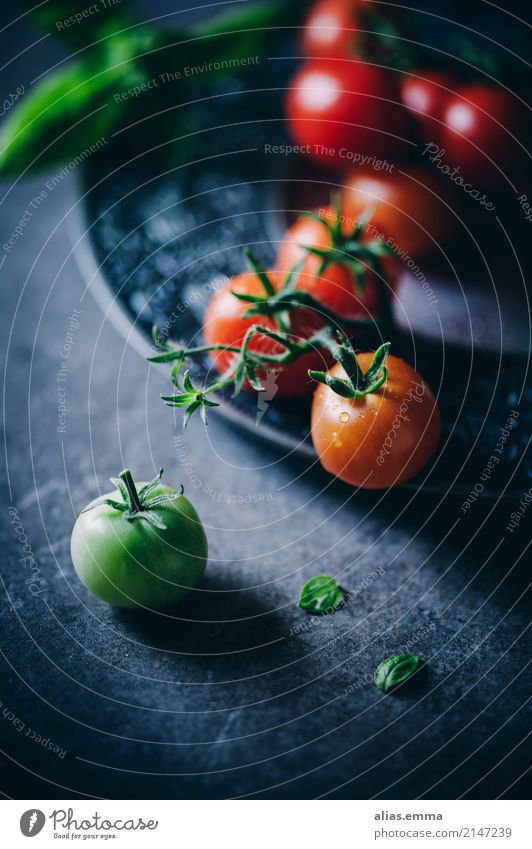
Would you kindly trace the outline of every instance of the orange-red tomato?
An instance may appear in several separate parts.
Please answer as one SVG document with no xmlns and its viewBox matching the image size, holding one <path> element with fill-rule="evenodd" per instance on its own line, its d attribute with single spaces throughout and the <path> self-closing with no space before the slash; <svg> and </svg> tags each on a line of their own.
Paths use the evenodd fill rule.
<svg viewBox="0 0 532 849">
<path fill-rule="evenodd" d="M 455 217 L 452 211 L 453 197 L 449 186 L 435 171 L 431 166 L 403 166 L 400 171 L 388 173 L 355 169 L 347 175 L 342 193 L 342 207 L 346 215 L 355 218 L 360 217 L 369 206 L 372 210 L 369 232 L 372 228 L 393 240 L 395 250 L 404 251 L 414 258 L 423 257 L 435 252 L 451 233 L 455 225 Z"/>
<path fill-rule="evenodd" d="M 361 398 L 352 399 L 339 396 L 323 383 L 318 385 L 312 402 L 311 425 L 312 440 L 321 463 L 327 471 L 349 484 L 370 489 L 383 489 L 403 483 L 418 473 L 426 464 L 436 450 L 440 434 L 440 416 L 435 399 L 429 387 L 415 370 L 399 358 L 387 356 L 388 379 L 378 390 Z M 363 371 L 367 370 L 373 358 L 373 353 L 356 354 L 359 365 Z M 345 372 L 340 364 L 336 364 L 328 374 L 345 379 Z"/>
<path fill-rule="evenodd" d="M 241 294 L 264 296 L 264 289 L 254 272 L 245 272 L 234 277 L 213 296 L 206 311 L 203 324 L 203 337 L 207 345 L 218 344 L 240 346 L 250 326 L 259 325 L 277 332 L 274 318 L 267 316 L 257 316 L 245 318 L 243 314 L 250 305 L 242 302 L 231 293 L 235 291 Z M 314 384 L 308 375 L 308 370 L 326 367 L 332 362 L 330 355 L 317 348 L 286 365 L 275 376 L 276 397 L 287 397 L 308 394 L 314 390 Z M 322 323 L 310 310 L 296 310 L 291 312 L 291 337 L 297 341 L 308 338 Z M 281 344 L 264 336 L 254 335 L 250 341 L 249 350 L 268 355 L 277 355 L 286 352 Z M 218 351 L 211 354 L 214 366 L 219 373 L 224 373 L 235 361 L 236 353 L 228 351 Z M 281 286 L 285 275 L 275 270 L 269 270 L 268 275 L 275 289 Z M 271 385 L 262 370 L 257 373 L 267 388 Z"/>
<path fill-rule="evenodd" d="M 336 222 L 336 214 L 329 205 L 317 211 L 325 220 L 323 223 L 304 216 L 300 217 L 286 232 L 277 254 L 276 267 L 285 274 L 307 255 L 296 288 L 304 290 L 329 309 L 345 319 L 370 319 L 377 316 L 382 305 L 381 286 L 373 271 L 366 266 L 362 284 L 363 291 L 358 287 L 355 273 L 346 261 L 332 262 L 324 271 L 320 272 L 322 260 L 319 256 L 307 252 L 306 247 L 328 249 L 332 248 L 332 239 L 330 231 L 325 222 L 330 224 Z M 383 288 L 391 290 L 396 277 L 396 263 L 388 257 L 380 257 L 385 282 L 381 283 Z M 350 219 L 344 215 L 342 229 L 345 239 L 352 232 L 358 220 L 359 216 Z"/>
</svg>

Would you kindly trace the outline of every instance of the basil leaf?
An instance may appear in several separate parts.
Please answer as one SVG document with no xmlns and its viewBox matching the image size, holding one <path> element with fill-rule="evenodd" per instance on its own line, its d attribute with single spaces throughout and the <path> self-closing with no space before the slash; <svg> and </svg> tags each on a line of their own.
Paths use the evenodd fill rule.
<svg viewBox="0 0 532 849">
<path fill-rule="evenodd" d="M 317 613 L 323 613 L 327 611 L 336 609 L 341 603 L 343 599 L 343 591 L 335 579 L 329 576 L 321 575 L 313 578 L 306 582 L 302 588 L 298 604 L 300 608 Z"/>
<path fill-rule="evenodd" d="M 419 656 L 404 654 L 389 657 L 381 662 L 375 670 L 373 676 L 375 685 L 386 694 L 405 682 L 417 671 L 421 664 L 421 660 Z"/>
</svg>

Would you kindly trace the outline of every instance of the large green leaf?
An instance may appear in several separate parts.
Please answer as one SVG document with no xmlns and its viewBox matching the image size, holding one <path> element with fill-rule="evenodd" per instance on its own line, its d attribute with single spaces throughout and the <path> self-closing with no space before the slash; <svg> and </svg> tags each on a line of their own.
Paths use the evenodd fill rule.
<svg viewBox="0 0 532 849">
<path fill-rule="evenodd" d="M 136 30 L 134 34 L 113 36 L 98 54 L 90 59 L 82 59 L 54 71 L 37 83 L 9 113 L 1 128 L 0 137 L 0 172 L 4 177 L 24 173 L 74 159 L 93 144 L 102 139 L 107 143 L 109 135 L 118 127 L 124 111 L 124 105 L 113 97 L 118 92 L 143 82 L 147 73 L 137 57 L 154 39 Z"/>
</svg>

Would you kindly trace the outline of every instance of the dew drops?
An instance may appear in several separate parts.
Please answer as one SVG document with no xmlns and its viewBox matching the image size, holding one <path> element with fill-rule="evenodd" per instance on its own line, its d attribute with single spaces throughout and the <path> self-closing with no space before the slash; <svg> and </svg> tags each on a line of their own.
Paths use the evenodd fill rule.
<svg viewBox="0 0 532 849">
<path fill-rule="evenodd" d="M 350 417 L 348 412 L 346 411 L 342 411 L 339 416 L 339 420 L 343 423 L 345 423 L 350 420 L 349 419 Z"/>
<path fill-rule="evenodd" d="M 334 447 L 338 448 L 342 447 L 342 441 L 340 440 L 337 432 L 333 432 L 332 437 Z"/>
</svg>

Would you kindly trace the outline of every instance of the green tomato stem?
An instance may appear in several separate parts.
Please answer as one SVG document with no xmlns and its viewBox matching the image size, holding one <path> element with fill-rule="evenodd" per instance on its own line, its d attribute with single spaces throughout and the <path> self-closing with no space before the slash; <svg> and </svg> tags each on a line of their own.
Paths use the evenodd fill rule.
<svg viewBox="0 0 532 849">
<path fill-rule="evenodd" d="M 119 475 L 120 478 L 126 486 L 129 498 L 129 508 L 131 513 L 142 512 L 143 508 L 131 473 L 129 469 L 124 469 Z"/>
</svg>

